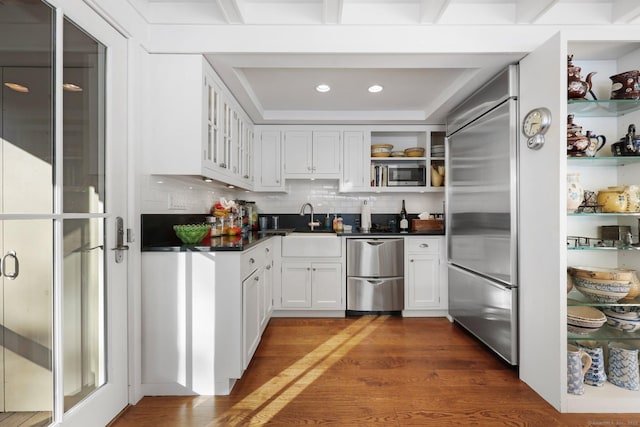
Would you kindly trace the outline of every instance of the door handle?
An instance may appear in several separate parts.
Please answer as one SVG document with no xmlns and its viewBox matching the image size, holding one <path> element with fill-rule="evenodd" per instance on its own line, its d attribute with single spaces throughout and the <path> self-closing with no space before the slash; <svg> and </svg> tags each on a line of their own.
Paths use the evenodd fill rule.
<svg viewBox="0 0 640 427">
<path fill-rule="evenodd" d="M 110 249 L 115 251 L 115 259 L 116 263 L 121 263 L 123 260 L 123 251 L 129 250 L 129 246 L 124 244 L 124 223 L 122 217 L 116 217 L 116 247 Z"/>
<path fill-rule="evenodd" d="M 2 266 L 2 271 L 5 277 L 9 280 L 14 280 L 18 277 L 19 273 L 19 261 L 17 257 L 17 253 L 13 250 L 9 250 L 2 259 L 1 268 Z M 7 259 L 11 257 L 14 261 L 15 268 L 13 273 L 7 273 Z"/>
</svg>

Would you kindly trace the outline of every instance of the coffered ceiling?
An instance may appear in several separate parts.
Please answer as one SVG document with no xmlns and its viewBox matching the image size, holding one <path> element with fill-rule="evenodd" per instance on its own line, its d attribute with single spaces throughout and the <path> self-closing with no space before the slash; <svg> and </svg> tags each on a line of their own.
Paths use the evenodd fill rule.
<svg viewBox="0 0 640 427">
<path fill-rule="evenodd" d="M 636 0 L 128 0 L 150 26 L 168 34 L 169 51 L 196 51 L 203 53 L 256 124 L 280 123 L 443 123 L 447 112 L 479 87 L 485 81 L 506 65 L 518 62 L 530 49 L 528 44 L 511 38 L 526 37 L 526 33 L 514 33 L 513 28 L 539 29 L 563 26 L 631 26 L 640 24 L 640 1 Z M 486 45 L 486 52 L 458 47 L 479 42 L 463 39 L 468 26 L 503 37 L 508 48 Z M 418 31 L 447 29 L 448 38 L 424 40 L 430 47 L 414 47 L 416 40 L 402 35 L 407 28 Z M 196 43 L 200 47 L 184 46 L 174 39 L 191 34 L 218 35 L 217 40 Z M 369 93 L 366 89 L 373 84 L 384 86 L 381 93 Z M 330 92 L 319 93 L 314 88 L 321 83 L 331 86 Z M 280 45 L 268 41 L 280 37 Z"/>
</svg>

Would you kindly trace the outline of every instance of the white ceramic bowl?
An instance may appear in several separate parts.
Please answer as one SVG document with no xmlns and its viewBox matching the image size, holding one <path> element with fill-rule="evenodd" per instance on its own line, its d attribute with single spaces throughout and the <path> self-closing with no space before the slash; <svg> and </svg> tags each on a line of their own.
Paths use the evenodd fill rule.
<svg viewBox="0 0 640 427">
<path fill-rule="evenodd" d="M 609 308 L 603 310 L 607 318 L 607 325 L 611 327 L 619 330 L 625 332 L 634 332 L 640 329 L 640 319 L 637 312 L 625 312 L 619 313 L 618 310 L 614 311 Z M 618 309 L 622 307 L 616 307 Z"/>
<path fill-rule="evenodd" d="M 625 297 L 628 293 L 631 286 L 630 282 L 601 279 L 590 279 L 576 276 L 572 276 L 574 287 L 585 296 L 595 302 L 600 303 L 614 303 Z"/>
</svg>

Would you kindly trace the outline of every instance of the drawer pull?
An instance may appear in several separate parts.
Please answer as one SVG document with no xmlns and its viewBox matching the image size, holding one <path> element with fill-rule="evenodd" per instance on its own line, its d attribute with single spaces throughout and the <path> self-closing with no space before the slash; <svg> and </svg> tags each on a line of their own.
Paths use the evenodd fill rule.
<svg viewBox="0 0 640 427">
<path fill-rule="evenodd" d="M 255 277 L 254 278 L 255 281 L 259 281 L 259 276 L 257 276 Z"/>
<path fill-rule="evenodd" d="M 250 258 L 249 261 L 250 264 L 254 264 L 255 263 L 255 259 L 254 258 Z"/>
<path fill-rule="evenodd" d="M 414 259 L 410 259 L 410 262 L 413 263 L 414 261 Z"/>
<path fill-rule="evenodd" d="M 426 243 L 422 243 L 418 246 L 421 248 L 427 248 L 430 246 Z"/>
</svg>

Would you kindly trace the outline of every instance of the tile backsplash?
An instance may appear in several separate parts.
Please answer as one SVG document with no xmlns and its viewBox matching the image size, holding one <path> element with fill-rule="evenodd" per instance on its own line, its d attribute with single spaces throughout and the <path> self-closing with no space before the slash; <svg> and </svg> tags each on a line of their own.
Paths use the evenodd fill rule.
<svg viewBox="0 0 640 427">
<path fill-rule="evenodd" d="M 396 213 L 400 211 L 402 200 L 405 200 L 406 208 L 409 213 L 418 213 L 422 212 L 439 213 L 443 212 L 444 193 L 339 193 L 337 180 L 287 180 L 286 193 L 270 193 L 248 192 L 236 189 L 229 189 L 219 183 L 206 183 L 195 177 L 183 177 L 150 175 L 143 177 L 142 183 L 141 200 L 142 213 L 152 214 L 167 213 L 208 213 L 213 203 L 222 198 L 255 201 L 261 214 L 279 213 L 298 213 L 304 203 L 311 202 L 316 213 L 359 213 L 364 200 L 370 205 L 372 213 Z"/>
</svg>

